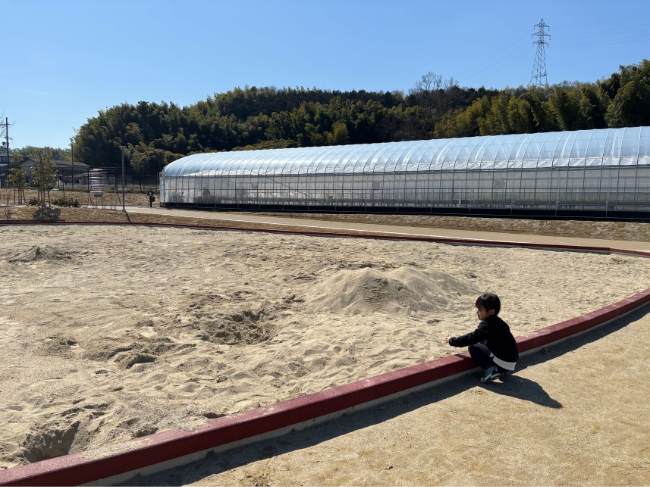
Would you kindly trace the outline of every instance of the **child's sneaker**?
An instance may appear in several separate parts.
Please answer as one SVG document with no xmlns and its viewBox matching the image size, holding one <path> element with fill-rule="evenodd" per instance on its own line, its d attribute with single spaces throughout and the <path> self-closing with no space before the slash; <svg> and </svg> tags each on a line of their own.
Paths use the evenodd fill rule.
<svg viewBox="0 0 650 487">
<path fill-rule="evenodd" d="M 492 382 L 493 380 L 501 375 L 497 366 L 492 366 L 486 370 L 480 380 L 484 383 L 488 382 Z"/>
</svg>

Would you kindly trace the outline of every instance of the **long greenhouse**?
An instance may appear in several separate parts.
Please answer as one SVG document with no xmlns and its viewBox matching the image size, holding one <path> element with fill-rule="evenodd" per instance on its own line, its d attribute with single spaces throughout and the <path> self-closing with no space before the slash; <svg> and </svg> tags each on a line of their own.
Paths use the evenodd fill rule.
<svg viewBox="0 0 650 487">
<path fill-rule="evenodd" d="M 175 161 L 164 168 L 160 184 L 161 204 L 166 207 L 185 207 L 266 210 L 481 214 L 617 216 L 644 216 L 650 213 L 650 127 L 625 128 L 428 140 L 355 145 L 194 154 Z"/>
</svg>

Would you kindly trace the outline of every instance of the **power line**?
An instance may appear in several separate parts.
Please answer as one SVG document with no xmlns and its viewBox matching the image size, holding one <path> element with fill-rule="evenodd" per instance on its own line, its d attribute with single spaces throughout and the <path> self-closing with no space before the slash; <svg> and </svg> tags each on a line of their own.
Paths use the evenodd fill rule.
<svg viewBox="0 0 650 487">
<path fill-rule="evenodd" d="M 478 74 L 482 73 L 486 69 L 488 69 L 494 66 L 496 61 L 497 62 L 519 54 L 522 49 L 521 45 L 519 48 L 513 49 L 513 45 L 517 45 L 519 40 L 523 40 L 523 36 L 521 39 L 516 39 L 508 43 L 508 47 L 495 52 L 493 51 L 490 55 L 486 56 L 480 61 L 471 65 L 464 70 L 456 74 L 455 77 L 461 80 L 467 78 L 471 78 Z"/>
<path fill-rule="evenodd" d="M 493 64 L 490 68 L 479 71 L 472 75 L 464 78 L 464 83 L 481 76 L 484 78 L 488 77 L 496 72 L 504 73 L 512 70 L 513 65 L 517 66 L 522 64 L 526 60 L 530 60 L 531 51 L 529 47 L 524 51 L 518 52 L 518 55 L 514 55 L 502 58 L 500 62 Z M 485 79 L 482 83 L 485 84 Z"/>
<path fill-rule="evenodd" d="M 555 47 L 558 48 L 564 48 L 587 47 L 603 45 L 626 44 L 636 42 L 642 40 L 647 40 L 650 38 L 650 34 L 640 36 L 627 38 L 608 39 L 596 40 L 591 41 L 587 39 L 583 41 L 578 40 L 565 44 L 558 43 Z"/>
<path fill-rule="evenodd" d="M 532 43 L 537 45 L 537 46 L 535 59 L 531 76 L 530 84 L 536 86 L 543 87 L 548 83 L 547 78 L 545 55 L 545 46 L 548 45 L 545 38 L 547 37 L 550 39 L 550 35 L 546 33 L 545 29 L 550 27 L 546 24 L 544 24 L 543 17 L 538 25 L 537 23 L 534 27 L 538 27 L 538 31 L 532 35 L 537 36 L 537 40 Z"/>
<path fill-rule="evenodd" d="M 637 24 L 637 25 L 628 23 L 628 24 L 607 29 L 595 28 L 583 29 L 579 29 L 571 28 L 564 31 L 558 35 L 556 35 L 556 40 L 560 38 L 564 39 L 567 38 L 589 36 L 600 36 L 605 34 L 614 33 L 624 34 L 636 31 L 647 31 L 647 26 L 642 24 Z"/>
<path fill-rule="evenodd" d="M 596 27 L 600 25 L 604 25 L 611 26 L 615 22 L 620 22 L 630 20 L 639 20 L 639 14 L 628 14 L 626 15 L 613 17 L 609 16 L 606 18 L 600 19 L 596 19 L 583 22 L 573 22 L 573 21 L 566 25 L 567 28 L 573 30 L 577 27 L 585 26 Z"/>
<path fill-rule="evenodd" d="M 602 46 L 629 44 L 650 39 L 647 29 L 638 23 L 644 20 L 633 14 L 605 19 L 567 25 L 563 26 L 562 32 L 558 33 L 556 26 L 554 37 L 554 49 L 569 49 Z M 508 47 L 494 51 L 482 57 L 481 61 L 456 74 L 455 79 L 467 86 L 477 79 L 482 79 L 482 85 L 486 85 L 486 78 L 496 73 L 502 74 L 512 71 L 524 62 L 524 58 L 531 55 L 530 48 L 525 48 L 520 45 L 516 49 L 517 41 L 513 40 Z M 532 34 L 538 38 L 533 42 L 535 61 L 531 83 L 535 80 L 535 68 L 541 66 L 541 73 L 546 74 L 545 48 L 548 44 L 547 39 L 549 26 L 542 20 L 543 25 L 541 38 L 543 45 L 539 43 L 540 32 Z M 614 26 L 613 21 L 618 20 L 629 21 L 626 26 Z M 544 85 L 548 75 L 542 77 L 540 87 Z M 544 59 L 539 60 L 542 54 Z M 539 29 L 541 25 L 534 26 Z"/>
</svg>

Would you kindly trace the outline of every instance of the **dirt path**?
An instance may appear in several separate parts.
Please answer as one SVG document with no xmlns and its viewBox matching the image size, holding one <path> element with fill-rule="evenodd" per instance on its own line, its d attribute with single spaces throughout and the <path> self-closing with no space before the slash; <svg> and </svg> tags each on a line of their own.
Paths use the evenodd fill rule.
<svg viewBox="0 0 650 487">
<path fill-rule="evenodd" d="M 590 246 L 601 246 L 642 250 L 650 250 L 650 239 L 646 241 L 641 238 L 646 228 L 650 229 L 650 224 L 638 223 L 637 232 L 628 234 L 598 233 L 596 238 L 580 228 L 586 224 L 601 224 L 614 225 L 618 222 L 545 222 L 566 225 L 568 229 L 565 236 L 544 235 L 538 228 L 527 224 L 544 223 L 524 220 L 518 220 L 522 225 L 520 232 L 506 232 L 506 228 L 499 227 L 498 221 L 488 230 L 473 229 L 472 225 L 485 220 L 477 218 L 457 218 L 457 228 L 432 227 L 425 224 L 433 217 L 377 215 L 319 215 L 297 214 L 256 214 L 243 212 L 233 213 L 211 212 L 201 212 L 194 210 L 174 210 L 155 208 L 132 208 L 130 212 L 131 218 L 135 221 L 151 218 L 161 219 L 168 217 L 170 222 L 194 221 L 200 215 L 202 223 L 195 224 L 230 225 L 240 228 L 260 228 L 337 233 L 348 232 L 361 234 L 382 233 L 397 235 L 430 236 L 475 239 L 481 239 Z M 321 216 L 326 219 L 320 220 L 316 216 Z M 463 228 L 463 222 L 468 224 Z"/>
<path fill-rule="evenodd" d="M 650 223 L 636 222 L 559 220 L 541 220 L 514 218 L 488 218 L 457 216 L 433 215 L 391 215 L 357 214 L 262 213 L 253 214 L 285 218 L 315 219 L 321 221 L 328 221 L 399 226 L 436 228 L 488 232 L 546 235 L 550 236 L 624 240 L 650 241 Z"/>
<path fill-rule="evenodd" d="M 650 315 L 647 307 L 616 322 L 582 336 L 543 350 L 523 359 L 518 372 L 504 381 L 482 386 L 474 374 L 388 404 L 317 427 L 214 456 L 182 468 L 132 482 L 141 485 L 609 485 L 647 485 L 650 477 L 650 408 L 648 404 L 647 363 L 650 356 Z"/>
<path fill-rule="evenodd" d="M 127 207 L 127 214 L 116 210 L 117 206 L 103 208 L 61 208 L 60 218 L 68 222 L 102 221 L 111 222 L 142 222 L 218 226 L 223 225 L 240 228 L 325 232 L 362 234 L 372 232 L 404 233 L 414 235 L 431 235 L 464 238 L 527 241 L 543 243 L 561 243 L 577 245 L 588 245 L 650 250 L 650 223 L 618 222 L 558 221 L 434 216 L 341 214 L 334 215 L 322 214 L 297 214 L 237 212 L 233 213 L 159 208 L 150 208 L 142 205 Z M 13 219 L 32 220 L 35 207 L 17 207 Z"/>
</svg>

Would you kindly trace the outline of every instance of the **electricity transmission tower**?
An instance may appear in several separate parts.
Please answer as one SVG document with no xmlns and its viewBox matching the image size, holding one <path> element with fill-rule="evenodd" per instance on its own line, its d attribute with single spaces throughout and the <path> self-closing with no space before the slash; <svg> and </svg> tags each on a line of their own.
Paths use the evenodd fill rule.
<svg viewBox="0 0 650 487">
<path fill-rule="evenodd" d="M 545 47 L 548 43 L 545 38 L 547 37 L 550 39 L 551 35 L 546 33 L 545 29 L 550 28 L 541 18 L 540 23 L 535 25 L 534 27 L 538 28 L 538 31 L 531 35 L 537 36 L 537 40 L 532 43 L 537 45 L 536 52 L 530 83 L 532 85 L 543 87 L 547 84 L 547 79 L 545 55 Z"/>
</svg>

